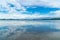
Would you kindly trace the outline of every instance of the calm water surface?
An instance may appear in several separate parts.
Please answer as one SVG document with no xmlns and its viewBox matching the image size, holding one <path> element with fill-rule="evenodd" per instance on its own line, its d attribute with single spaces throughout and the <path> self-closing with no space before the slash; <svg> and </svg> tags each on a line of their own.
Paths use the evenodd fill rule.
<svg viewBox="0 0 60 40">
<path fill-rule="evenodd" d="M 45 20 L 41 21 L 43 20 L 39 21 L 24 21 L 10 20 L 0 20 L 0 40 L 60 40 L 60 20 Z"/>
</svg>

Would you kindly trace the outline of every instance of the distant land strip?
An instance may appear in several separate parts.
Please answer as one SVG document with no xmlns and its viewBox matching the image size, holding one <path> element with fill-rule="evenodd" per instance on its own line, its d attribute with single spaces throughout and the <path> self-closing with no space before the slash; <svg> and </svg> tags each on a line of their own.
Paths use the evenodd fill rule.
<svg viewBox="0 0 60 40">
<path fill-rule="evenodd" d="M 28 20 L 26 21 L 33 20 L 31 21 L 36 20 L 60 20 L 60 18 L 45 18 L 41 19 L 40 18 L 36 19 L 0 19 L 1 20 Z"/>
</svg>

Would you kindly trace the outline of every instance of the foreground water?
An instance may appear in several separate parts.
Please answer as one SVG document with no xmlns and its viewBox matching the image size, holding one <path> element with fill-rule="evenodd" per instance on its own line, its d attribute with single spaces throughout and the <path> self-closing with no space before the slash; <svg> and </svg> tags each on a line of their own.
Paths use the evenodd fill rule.
<svg viewBox="0 0 60 40">
<path fill-rule="evenodd" d="M 10 20 L 0 20 L 0 40 L 60 40 L 60 20 L 47 20 L 33 21 L 24 21 Z"/>
</svg>

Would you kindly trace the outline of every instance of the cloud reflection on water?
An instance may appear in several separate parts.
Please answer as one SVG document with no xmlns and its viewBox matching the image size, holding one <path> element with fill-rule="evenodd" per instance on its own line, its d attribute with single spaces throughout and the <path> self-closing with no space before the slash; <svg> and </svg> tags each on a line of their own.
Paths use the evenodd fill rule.
<svg viewBox="0 0 60 40">
<path fill-rule="evenodd" d="M 29 38 L 32 38 L 34 36 L 38 38 L 41 37 L 43 38 L 41 40 L 46 38 L 44 36 L 46 36 L 47 39 L 46 40 L 48 39 L 47 37 L 51 38 L 51 34 L 54 34 L 54 33 L 50 33 L 50 32 L 48 32 L 48 31 L 53 31 L 53 29 L 55 30 L 55 28 L 57 28 L 58 25 L 57 24 L 58 24 L 59 22 L 56 22 L 56 21 L 7 21 L 7 20 L 3 21 L 2 20 L 0 21 L 0 38 L 5 40 L 6 39 L 6 40 L 15 40 L 16 39 L 17 40 L 17 38 L 18 38 L 18 40 L 22 38 L 24 38 L 25 35 L 26 37 L 29 36 Z M 44 32 L 44 31 L 47 31 L 47 33 L 43 33 L 41 34 L 41 33 L 38 33 L 42 31 Z M 56 35 L 53 35 L 53 37 Z M 37 33 L 36 35 L 35 33 Z M 24 40 L 24 39 L 22 39 L 22 40 Z M 21 38 L 18 37 L 21 37 Z M 27 39 L 30 40 L 30 39 Z M 57 25 L 57 26 L 56 25 Z M 7 38 L 8 37 L 8 38 Z"/>
</svg>

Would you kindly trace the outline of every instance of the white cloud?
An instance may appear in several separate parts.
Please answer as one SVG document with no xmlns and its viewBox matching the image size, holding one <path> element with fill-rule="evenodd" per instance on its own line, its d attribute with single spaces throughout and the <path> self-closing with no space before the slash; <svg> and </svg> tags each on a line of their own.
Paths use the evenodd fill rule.
<svg viewBox="0 0 60 40">
<path fill-rule="evenodd" d="M 0 14 L 0 19 L 29 19 L 38 18 L 49 17 L 48 15 L 42 15 L 35 13 L 37 14 L 28 15 L 30 14 L 21 14 L 15 13 L 12 13 L 8 14 Z"/>
<path fill-rule="evenodd" d="M 56 17 L 60 17 L 60 10 L 56 10 L 58 11 L 53 11 L 49 12 L 54 15 L 51 16 Z"/>
<path fill-rule="evenodd" d="M 28 14 L 23 14 L 23 12 L 27 12 L 26 10 L 26 8 L 24 8 L 21 3 L 18 2 L 17 0 L 2 0 L 2 1 L 0 0 L 0 6 L 1 6 L 0 10 L 3 10 L 3 11 L 0 11 L 0 19 L 33 19 L 33 18 L 49 17 L 48 15 L 40 15 L 40 13 L 34 13 L 35 14 L 29 15 L 30 12 L 28 12 Z M 29 4 L 29 5 L 32 4 L 33 5 L 35 1 L 37 1 L 37 0 L 34 1 L 34 0 L 22 0 L 23 2 L 22 3 L 26 2 L 26 4 Z M 3 7 L 6 8 L 6 10 L 8 10 L 8 13 L 3 12 L 4 10 Z M 15 6 L 12 8 L 12 7 L 11 8 L 9 3 L 13 4 Z M 33 1 L 32 3 L 29 3 L 29 2 Z M 16 9 L 20 10 L 19 12 Z M 30 1 L 27 3 L 27 1 Z M 39 2 L 40 0 L 38 0 Z M 21 1 L 21 0 L 20 0 Z M 32 3 L 33 3 L 33 4 Z"/>
<path fill-rule="evenodd" d="M 35 5 L 40 6 L 51 7 L 53 7 L 60 8 L 60 0 L 18 0 L 20 4 L 24 5 L 25 6 L 31 6 Z"/>
</svg>

